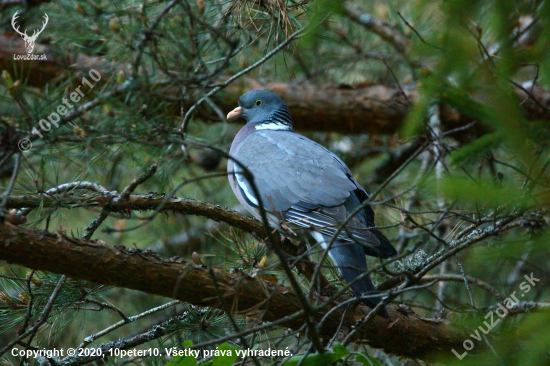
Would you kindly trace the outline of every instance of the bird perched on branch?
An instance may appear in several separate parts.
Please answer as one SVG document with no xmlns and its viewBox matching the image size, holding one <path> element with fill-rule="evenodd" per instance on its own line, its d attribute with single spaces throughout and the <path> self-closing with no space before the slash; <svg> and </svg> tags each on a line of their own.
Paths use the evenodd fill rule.
<svg viewBox="0 0 550 366">
<path fill-rule="evenodd" d="M 285 234 L 302 239 L 310 235 L 326 250 L 345 280 L 350 284 L 354 292 L 366 305 L 373 308 L 381 301 L 367 272 L 366 255 L 387 258 L 395 255 L 396 251 L 387 238 L 378 229 L 368 229 L 374 227 L 374 212 L 370 206 L 360 207 L 368 198 L 366 191 L 353 177 L 349 169 L 341 159 L 319 144 L 294 132 L 290 112 L 286 104 L 276 94 L 262 90 L 256 90 L 245 93 L 239 100 L 239 106 L 226 115 L 228 120 L 243 118 L 248 122 L 236 136 L 231 146 L 228 167 L 229 178 L 232 189 L 239 201 L 252 214 L 260 220 L 260 204 L 265 210 L 271 225 L 280 229 Z M 247 177 L 243 165 L 251 174 L 259 195 L 255 194 L 253 185 Z M 339 233 L 338 229 L 345 220 L 349 220 Z M 382 308 L 381 315 L 388 317 L 386 310 Z M 358 212 L 351 216 L 359 208 Z"/>
</svg>

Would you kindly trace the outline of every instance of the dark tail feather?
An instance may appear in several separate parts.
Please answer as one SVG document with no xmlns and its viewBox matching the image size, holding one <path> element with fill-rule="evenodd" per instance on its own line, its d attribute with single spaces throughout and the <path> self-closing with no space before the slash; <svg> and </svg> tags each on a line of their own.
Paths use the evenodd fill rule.
<svg viewBox="0 0 550 366">
<path fill-rule="evenodd" d="M 368 271 L 366 259 L 363 247 L 357 244 L 346 242 L 336 242 L 328 253 L 347 282 L 350 283 L 358 277 Z M 357 297 L 361 297 L 376 294 L 377 292 L 371 279 L 368 275 L 355 282 L 350 286 Z M 375 296 L 361 299 L 369 308 L 374 308 L 381 300 L 380 296 Z M 389 318 L 387 311 L 384 307 L 378 313 L 385 318 Z"/>
<path fill-rule="evenodd" d="M 371 296 L 378 293 L 377 292 L 369 275 L 362 278 L 351 285 L 351 287 L 357 297 L 369 296 L 369 297 L 361 299 L 366 305 L 372 309 L 378 305 L 382 300 L 380 296 Z M 343 268 L 339 268 L 339 269 L 347 283 L 349 283 L 360 275 L 363 273 L 353 269 Z M 389 315 L 385 307 L 380 310 L 378 314 L 382 316 L 387 319 L 389 319 Z"/>
</svg>

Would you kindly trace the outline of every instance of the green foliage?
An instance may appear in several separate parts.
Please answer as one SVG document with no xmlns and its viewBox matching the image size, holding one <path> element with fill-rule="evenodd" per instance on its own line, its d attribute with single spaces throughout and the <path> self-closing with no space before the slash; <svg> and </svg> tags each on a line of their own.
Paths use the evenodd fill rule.
<svg viewBox="0 0 550 366">
<path fill-rule="evenodd" d="M 260 268 L 259 266 L 263 258 L 269 255 L 268 247 L 263 243 L 259 243 L 249 236 L 232 229 L 226 234 L 218 231 L 218 237 L 213 237 L 221 247 L 217 247 L 216 254 L 218 261 L 214 261 L 213 264 L 219 264 L 229 271 L 249 271 Z M 273 271 L 269 272 L 273 274 L 277 272 Z M 264 268 L 268 264 L 263 264 Z"/>
<path fill-rule="evenodd" d="M 183 339 L 189 340 L 196 344 L 215 339 L 223 335 L 232 329 L 230 321 L 223 311 L 211 308 L 201 308 L 188 304 L 184 304 L 184 310 L 181 316 L 175 320 L 173 325 L 169 329 L 173 332 L 179 332 Z M 241 317 L 235 316 L 235 320 L 239 326 L 245 326 L 245 319 Z"/>
<path fill-rule="evenodd" d="M 27 276 L 33 273 L 28 281 L 6 279 L 0 278 L 0 290 L 2 303 L 6 306 L 0 310 L 0 334 L 9 331 L 23 322 L 29 311 L 31 315 L 30 319 L 36 319 L 48 301 L 61 276 L 47 272 L 36 271 L 34 272 L 27 272 Z M 74 279 L 69 279 L 58 296 L 51 311 L 51 327 L 48 331 L 51 336 L 56 336 L 74 321 L 79 310 L 85 307 L 84 302 L 87 297 L 95 297 L 111 287 Z M 16 277 L 19 272 L 10 271 L 11 276 Z"/>
<path fill-rule="evenodd" d="M 488 180 L 474 181 L 470 178 L 466 178 L 452 177 L 454 178 L 444 179 L 439 183 L 443 193 L 452 201 L 461 200 L 467 200 L 473 203 L 482 205 L 485 208 L 496 208 L 502 205 L 503 201 L 510 207 L 515 207 L 520 209 L 534 203 L 533 198 L 527 191 L 522 192 L 520 187 L 510 184 L 502 184 L 493 180 Z"/>
<path fill-rule="evenodd" d="M 458 151 L 454 152 L 452 156 L 451 155 L 452 162 L 458 166 L 468 163 L 473 163 L 479 160 L 484 157 L 493 150 L 497 148 L 500 143 L 504 140 L 502 135 L 498 133 L 491 133 L 483 136 L 467 145 L 463 147 Z"/>
<path fill-rule="evenodd" d="M 284 363 L 284 365 L 289 366 L 295 366 L 299 364 L 306 366 L 327 366 L 339 360 L 350 352 L 344 347 L 340 345 L 334 345 L 333 350 L 322 354 L 311 354 L 304 356 L 294 356 Z"/>
<path fill-rule="evenodd" d="M 35 196 L 62 184 L 85 180 L 119 193 L 156 161 L 159 171 L 136 188 L 134 194 L 169 193 L 234 208 L 237 203 L 225 176 L 225 160 L 193 145 L 195 141 L 226 151 L 240 125 L 226 123 L 223 117 L 235 104 L 239 92 L 269 84 L 275 92 L 303 91 L 303 97 L 292 101 L 297 111 L 311 111 L 312 120 L 326 117 L 309 100 L 338 100 L 342 108 L 329 112 L 341 114 L 342 125 L 310 133 L 297 122 L 295 129 L 339 154 L 369 193 L 382 189 L 374 199 L 375 222 L 403 256 L 384 270 L 377 259 L 369 262 L 376 283 L 418 273 L 435 256 L 460 240 L 464 241 L 492 228 L 491 234 L 434 267 L 427 275 L 465 275 L 483 280 L 505 296 L 516 290 L 524 275 L 533 271 L 548 277 L 549 131 L 548 91 L 550 83 L 550 2 L 541 0 L 351 1 L 364 11 L 363 21 L 377 19 L 386 23 L 385 33 L 351 19 L 340 1 L 179 1 L 161 17 L 169 1 L 62 0 L 0 6 L 2 34 L 21 42 L 8 20 L 19 9 L 22 28 L 33 29 L 47 12 L 51 20 L 37 42 L 48 48 L 49 62 L 0 59 L 0 184 L 3 194 L 11 179 L 18 140 L 27 135 L 87 78 L 90 67 L 101 71 L 101 82 L 86 91 L 77 108 L 96 100 L 99 104 L 33 141 L 33 149 L 24 156 L 11 196 Z M 203 264 L 229 271 L 251 281 L 266 280 L 266 293 L 289 283 L 276 257 L 266 244 L 246 233 L 188 215 L 131 211 L 111 214 L 91 238 L 113 245 L 151 249 L 163 256 L 191 260 L 195 251 Z M 118 306 L 125 315 L 140 314 L 167 301 L 146 294 L 69 278 L 57 299 L 48 320 L 33 341 L 33 347 L 76 347 L 82 340 L 121 321 L 118 312 L 83 303 L 87 298 Z M 228 315 L 219 309 L 182 304 L 115 329 L 88 347 L 135 336 L 158 324 L 166 324 L 166 335 L 141 346 L 236 350 L 236 345 L 215 340 L 237 333 Z M 481 346 L 460 362 L 450 351 L 440 359 L 448 364 L 547 365 L 547 314 L 534 312 L 510 315 L 488 338 L 499 357 Z M 475 329 L 498 300 L 476 282 L 440 281 L 433 285 L 400 294 L 394 301 L 424 317 L 439 316 L 449 322 Z M 0 274 L 24 280 L 0 279 L 0 345 L 15 338 L 26 318 L 32 297 L 30 325 L 38 318 L 61 276 L 38 271 L 32 276 L 42 284 L 24 281 L 26 269 L 3 263 Z M 261 364 L 312 365 L 343 364 L 402 365 L 408 362 L 380 352 L 371 357 L 368 347 L 351 353 L 341 345 L 324 354 L 302 355 L 309 342 L 303 333 L 273 327 L 243 337 L 252 349 L 287 346 L 298 354 L 290 358 L 260 358 Z M 80 238 L 100 211 L 93 202 L 99 192 L 75 188 L 54 196 L 59 202 L 47 208 L 43 196 L 26 216 L 25 226 Z M 216 86 L 261 59 L 295 31 L 307 28 L 306 33 L 191 112 L 185 142 L 179 127 L 193 104 Z M 238 329 L 259 326 L 260 310 L 227 296 Z M 133 361 L 148 366 L 190 366 L 199 363 L 194 357 L 167 359 L 162 356 Z M 549 296 L 547 279 L 523 300 L 544 303 Z M 321 271 L 330 283 L 345 286 L 329 258 Z M 222 366 L 239 363 L 234 357 L 217 356 L 200 364 Z M 359 105 L 370 118 L 351 118 L 345 113 Z M 399 52 L 389 36 L 394 31 L 408 44 Z M 303 291 L 308 291 L 311 282 L 294 268 Z M 426 150 L 404 165 L 419 146 L 427 140 Z M 308 255 L 316 263 L 321 258 L 318 245 Z M 0 362 L 15 365 L 21 362 L 7 355 Z M 111 366 L 128 360 L 101 360 Z M 312 301 L 330 296 L 322 291 Z M 231 296 L 232 287 L 221 289 Z"/>
<path fill-rule="evenodd" d="M 197 363 L 198 359 L 194 356 L 188 355 L 190 356 L 177 356 L 173 357 L 173 361 L 168 362 L 165 366 L 195 366 Z M 193 345 L 193 342 L 189 340 L 190 341 L 184 341 L 182 345 L 184 349 L 187 349 Z"/>
<path fill-rule="evenodd" d="M 237 358 L 236 350 L 240 350 L 240 348 L 230 343 L 226 342 L 222 344 L 216 349 L 222 354 L 214 356 L 212 362 L 212 366 L 230 366 L 234 363 Z"/>
<path fill-rule="evenodd" d="M 367 366 L 382 366 L 383 364 L 378 360 L 374 358 L 369 356 L 365 353 L 360 353 L 356 355 L 355 361 L 363 364 Z"/>
</svg>

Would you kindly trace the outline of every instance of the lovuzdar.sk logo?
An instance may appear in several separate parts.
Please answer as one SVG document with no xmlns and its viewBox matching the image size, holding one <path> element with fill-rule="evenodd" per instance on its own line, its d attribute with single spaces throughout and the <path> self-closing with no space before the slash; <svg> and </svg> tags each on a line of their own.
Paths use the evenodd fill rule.
<svg viewBox="0 0 550 366">
<path fill-rule="evenodd" d="M 11 24 L 13 28 L 22 38 L 24 42 L 27 53 L 22 55 L 14 54 L 14 60 L 47 60 L 47 56 L 45 54 L 39 55 L 34 55 L 33 53 L 37 37 L 42 33 L 48 23 L 49 17 L 45 12 L 43 24 L 41 29 L 35 29 L 30 37 L 27 33 L 27 29 L 23 33 L 19 29 L 20 27 L 16 23 L 18 16 L 18 11 L 16 11 L 12 18 Z"/>
</svg>

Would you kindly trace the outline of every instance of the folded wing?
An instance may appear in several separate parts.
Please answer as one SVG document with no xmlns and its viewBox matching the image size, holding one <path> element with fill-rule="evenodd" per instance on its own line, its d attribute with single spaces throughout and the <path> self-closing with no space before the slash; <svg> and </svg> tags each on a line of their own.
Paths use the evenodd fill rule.
<svg viewBox="0 0 550 366">
<path fill-rule="evenodd" d="M 234 169 L 240 193 L 251 207 L 258 209 L 260 198 L 265 209 L 284 219 L 295 228 L 302 228 L 308 231 L 312 229 L 330 238 L 335 235 L 338 227 L 368 196 L 364 190 L 354 179 L 346 165 L 335 155 L 320 145 L 300 135 L 287 131 L 257 131 L 248 136 L 237 151 L 236 158 L 251 171 L 261 197 L 256 197 L 250 184 L 237 163 Z M 368 228 L 374 226 L 374 213 L 369 205 L 351 219 L 343 230 L 337 235 L 337 239 L 362 244 L 366 254 L 381 257 L 387 257 L 395 254 L 395 250 L 379 230 Z"/>
</svg>

